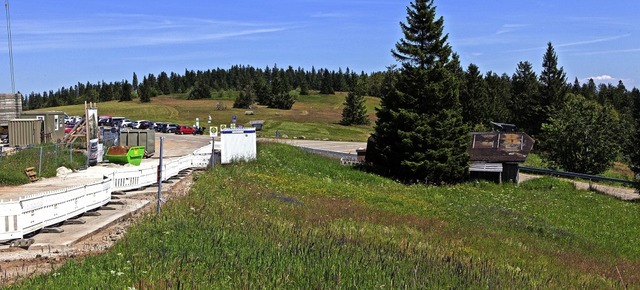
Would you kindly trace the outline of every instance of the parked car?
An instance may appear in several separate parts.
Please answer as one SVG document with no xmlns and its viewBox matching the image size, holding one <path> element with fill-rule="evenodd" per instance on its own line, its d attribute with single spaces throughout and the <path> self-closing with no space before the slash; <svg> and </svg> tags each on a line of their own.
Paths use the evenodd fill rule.
<svg viewBox="0 0 640 290">
<path fill-rule="evenodd" d="M 65 125 L 64 132 L 65 134 L 69 134 L 73 129 L 75 126 L 75 124 L 73 123 L 68 123 L 66 124 Z"/>
<path fill-rule="evenodd" d="M 206 127 L 194 127 L 195 130 L 193 134 L 196 135 L 196 134 L 201 135 L 203 135 L 205 130 L 206 130 Z"/>
<path fill-rule="evenodd" d="M 133 128 L 134 121 L 135 122 L 136 122 L 135 120 L 125 119 L 124 119 L 121 124 L 121 127 L 126 127 Z"/>
<path fill-rule="evenodd" d="M 98 125 L 101 126 L 108 126 L 109 124 L 109 119 L 111 118 L 107 117 L 100 117 L 98 121 Z"/>
<path fill-rule="evenodd" d="M 160 132 L 162 131 L 162 127 L 166 125 L 168 123 L 160 122 L 155 122 L 153 128 L 156 132 Z"/>
<path fill-rule="evenodd" d="M 126 121 L 126 118 L 122 117 L 111 117 L 107 123 L 108 126 L 115 127 L 122 127 L 122 124 L 125 119 Z"/>
<path fill-rule="evenodd" d="M 137 129 L 146 129 L 148 126 L 148 120 L 138 120 L 133 122 L 132 121 L 131 127 Z"/>
<path fill-rule="evenodd" d="M 181 134 L 179 135 L 188 134 L 193 134 L 195 133 L 195 129 L 193 127 L 182 125 L 181 125 L 177 127 L 175 131 L 175 134 Z"/>
<path fill-rule="evenodd" d="M 157 126 L 155 122 L 151 121 L 145 121 L 145 122 L 141 124 L 140 129 L 156 130 L 155 129 L 156 125 Z"/>
<path fill-rule="evenodd" d="M 175 133 L 176 129 L 177 129 L 178 125 L 174 123 L 169 123 L 164 126 L 163 127 L 161 132 L 166 133 Z"/>
</svg>

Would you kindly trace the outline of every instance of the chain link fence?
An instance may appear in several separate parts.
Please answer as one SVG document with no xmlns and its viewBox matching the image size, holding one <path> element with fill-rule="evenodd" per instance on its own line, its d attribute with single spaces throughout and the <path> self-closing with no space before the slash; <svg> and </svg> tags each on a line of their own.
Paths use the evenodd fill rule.
<svg viewBox="0 0 640 290">
<path fill-rule="evenodd" d="M 37 177 L 52 177 L 56 176 L 58 167 L 65 167 L 72 170 L 77 170 L 85 166 L 87 161 L 84 151 L 68 147 L 61 144 L 52 144 L 48 143 L 39 145 L 33 146 L 11 148 L 3 147 L 0 153 L 0 185 L 15 185 L 28 183 L 31 181 L 26 171 L 29 169 L 37 174 Z"/>
</svg>

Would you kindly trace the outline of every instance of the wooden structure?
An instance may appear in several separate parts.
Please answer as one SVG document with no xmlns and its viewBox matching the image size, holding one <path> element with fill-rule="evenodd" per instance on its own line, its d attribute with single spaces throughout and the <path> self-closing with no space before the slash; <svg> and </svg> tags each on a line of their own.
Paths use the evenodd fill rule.
<svg viewBox="0 0 640 290">
<path fill-rule="evenodd" d="M 38 180 L 37 174 L 35 169 L 34 167 L 30 167 L 25 169 L 25 173 L 29 178 L 31 182 L 34 182 Z"/>
<path fill-rule="evenodd" d="M 528 135 L 522 132 L 514 132 L 515 126 L 510 124 L 493 123 L 496 128 L 502 130 L 498 132 L 475 132 L 470 134 L 472 139 L 467 151 L 470 157 L 471 164 L 469 170 L 472 178 L 477 178 L 491 180 L 497 182 L 518 182 L 518 164 L 525 161 L 533 147 L 535 141 Z"/>
<path fill-rule="evenodd" d="M 74 142 L 75 142 L 78 137 L 82 137 L 86 138 L 87 137 L 86 130 L 85 118 L 81 118 L 83 119 L 79 122 L 77 122 L 70 132 L 66 134 L 63 140 L 64 146 L 68 146 Z"/>
<path fill-rule="evenodd" d="M 8 127 L 10 119 L 11 120 L 20 118 L 22 111 L 22 96 L 19 92 L 18 94 L 0 94 L 0 127 Z"/>
</svg>

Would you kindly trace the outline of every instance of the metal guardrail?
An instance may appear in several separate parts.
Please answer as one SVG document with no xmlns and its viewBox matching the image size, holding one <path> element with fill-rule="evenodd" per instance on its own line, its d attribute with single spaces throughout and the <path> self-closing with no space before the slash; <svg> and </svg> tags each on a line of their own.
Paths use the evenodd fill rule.
<svg viewBox="0 0 640 290">
<path fill-rule="evenodd" d="M 358 156 L 354 153 L 345 153 L 326 150 L 309 148 L 307 147 L 298 147 L 301 149 L 308 152 L 320 155 L 327 157 L 336 159 L 347 158 L 354 158 Z"/>
<path fill-rule="evenodd" d="M 568 172 L 559 171 L 548 169 L 537 168 L 520 166 L 519 168 L 520 172 L 527 173 L 541 174 L 555 176 L 573 178 L 578 178 L 593 181 L 614 182 L 628 185 L 637 186 L 638 184 L 637 182 L 629 180 L 619 179 L 587 174 Z"/>
</svg>

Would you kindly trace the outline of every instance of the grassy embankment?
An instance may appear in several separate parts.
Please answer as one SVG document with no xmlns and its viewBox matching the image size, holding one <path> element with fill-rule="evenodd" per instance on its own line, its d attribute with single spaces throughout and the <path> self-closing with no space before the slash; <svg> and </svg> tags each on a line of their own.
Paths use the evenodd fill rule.
<svg viewBox="0 0 640 290">
<path fill-rule="evenodd" d="M 407 186 L 341 166 L 337 162 L 281 144 L 259 144 L 257 162 L 232 165 L 197 174 L 192 192 L 179 200 L 170 201 L 159 216 L 150 216 L 129 230 L 126 236 L 105 254 L 71 262 L 50 274 L 19 284 L 23 289 L 70 289 L 109 288 L 118 289 L 211 288 L 322 289 L 345 288 L 375 289 L 428 288 L 434 289 L 467 288 L 525 289 L 538 288 L 570 289 L 581 288 L 619 289 L 640 287 L 640 214 L 640 204 L 622 202 L 609 197 L 575 189 L 568 183 L 549 178 L 534 180 L 520 185 L 477 183 L 441 187 Z"/>
</svg>

